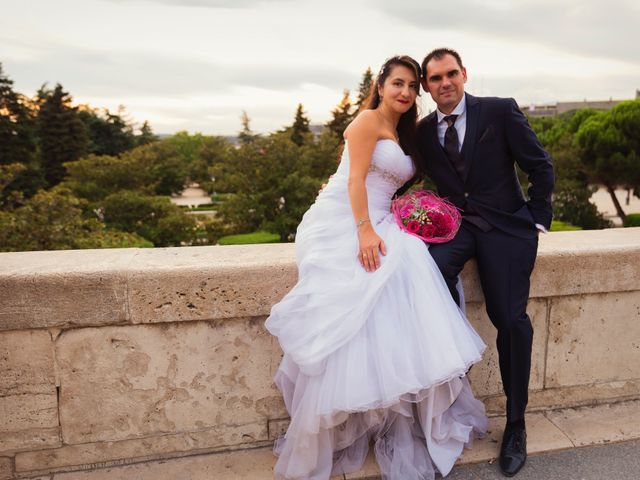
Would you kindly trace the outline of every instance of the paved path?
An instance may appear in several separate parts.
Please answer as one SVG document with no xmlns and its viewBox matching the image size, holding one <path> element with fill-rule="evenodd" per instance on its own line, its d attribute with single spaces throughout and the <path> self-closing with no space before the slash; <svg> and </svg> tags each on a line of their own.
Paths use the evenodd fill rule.
<svg viewBox="0 0 640 480">
<path fill-rule="evenodd" d="M 520 480 L 640 480 L 640 440 L 621 443 L 577 448 L 564 451 L 540 454 L 528 457 L 526 465 L 513 479 Z M 506 478 L 499 471 L 497 462 L 490 464 L 485 462 L 479 464 L 458 466 L 447 476 L 445 480 L 502 480 Z"/>
</svg>

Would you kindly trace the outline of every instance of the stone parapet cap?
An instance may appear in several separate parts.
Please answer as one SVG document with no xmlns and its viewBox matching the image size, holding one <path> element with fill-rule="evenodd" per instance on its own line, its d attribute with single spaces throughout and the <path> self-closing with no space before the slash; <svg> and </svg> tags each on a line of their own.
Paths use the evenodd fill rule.
<svg viewBox="0 0 640 480">
<path fill-rule="evenodd" d="M 188 247 L 173 248 L 77 250 L 0 253 L 0 330 L 32 328 L 61 328 L 266 316 L 273 305 L 295 284 L 297 274 L 293 244 L 265 244 L 263 245 Z M 532 279 L 531 297 L 548 297 L 640 289 L 640 227 L 594 231 L 558 232 L 541 235 L 538 258 Z M 483 301 L 475 264 L 471 262 L 462 274 L 467 302 Z"/>
</svg>

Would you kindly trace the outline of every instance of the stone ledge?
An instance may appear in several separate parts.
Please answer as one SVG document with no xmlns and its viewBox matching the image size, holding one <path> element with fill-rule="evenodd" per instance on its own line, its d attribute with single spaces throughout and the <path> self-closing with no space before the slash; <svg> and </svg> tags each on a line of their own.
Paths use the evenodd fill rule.
<svg viewBox="0 0 640 480">
<path fill-rule="evenodd" d="M 127 480 L 133 478 L 137 480 L 153 480 L 160 478 L 167 480 L 180 480 L 186 478 L 193 480 L 207 480 L 213 478 L 217 480 L 265 480 L 273 478 L 272 470 L 275 460 L 270 447 L 193 456 L 85 471 L 58 473 L 54 474 L 52 480 Z M 586 408 L 558 410 L 545 413 L 535 413 L 528 416 L 528 450 L 532 455 L 582 446 L 640 439 L 640 425 L 629 425 L 628 418 L 640 418 L 640 401 Z M 505 421 L 503 417 L 495 417 L 490 420 L 488 437 L 475 442 L 473 448 L 465 451 L 457 465 L 487 461 L 493 462 L 498 455 L 502 430 Z M 363 469 L 345 477 L 350 480 L 376 480 L 380 478 L 375 460 L 370 455 Z M 31 478 L 21 474 L 19 478 Z"/>
<path fill-rule="evenodd" d="M 278 301 L 297 281 L 293 244 L 271 244 L 246 246 L 139 249 L 74 250 L 64 251 L 0 253 L 0 330 L 11 330 L 56 327 L 60 328 L 199 320 L 267 315 L 272 304 Z M 603 292 L 636 290 L 640 284 L 640 270 L 635 265 L 640 257 L 640 227 L 594 231 L 558 232 L 541 235 L 538 260 L 532 279 L 531 297 L 551 297 Z M 483 301 L 475 267 L 472 262 L 463 273 L 467 301 L 472 302 Z"/>
</svg>

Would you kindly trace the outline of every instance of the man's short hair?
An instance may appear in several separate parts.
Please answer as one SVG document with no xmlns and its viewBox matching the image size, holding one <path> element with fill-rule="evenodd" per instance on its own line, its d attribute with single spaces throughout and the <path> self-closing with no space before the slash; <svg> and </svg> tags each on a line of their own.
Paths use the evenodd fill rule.
<svg viewBox="0 0 640 480">
<path fill-rule="evenodd" d="M 462 62 L 461 58 L 457 51 L 447 48 L 442 47 L 433 50 L 429 53 L 425 57 L 422 62 L 422 77 L 427 80 L 427 64 L 434 58 L 437 60 L 441 60 L 444 56 L 449 55 L 453 56 L 456 60 L 461 69 L 464 68 Z"/>
</svg>

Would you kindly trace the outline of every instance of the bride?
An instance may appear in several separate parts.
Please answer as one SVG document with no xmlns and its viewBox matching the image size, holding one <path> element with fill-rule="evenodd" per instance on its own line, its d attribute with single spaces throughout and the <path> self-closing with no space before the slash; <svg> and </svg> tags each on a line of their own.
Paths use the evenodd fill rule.
<svg viewBox="0 0 640 480">
<path fill-rule="evenodd" d="M 485 345 L 453 300 L 425 243 L 399 229 L 390 211 L 393 194 L 410 179 L 422 175 L 415 151 L 415 138 L 420 71 L 418 63 L 408 56 L 397 56 L 386 61 L 380 71 L 367 106 L 345 130 L 346 145 L 338 169 L 303 218 L 297 230 L 296 253 L 300 279 L 293 289 L 272 309 L 265 327 L 278 338 L 284 354 L 275 378 L 292 420 L 285 435 L 276 442 L 276 479 L 326 479 L 362 468 L 371 441 L 384 479 L 433 479 L 436 471 L 446 476 L 466 445 L 485 432 L 487 423 L 483 404 L 474 398 L 464 372 L 481 359 Z"/>
</svg>

